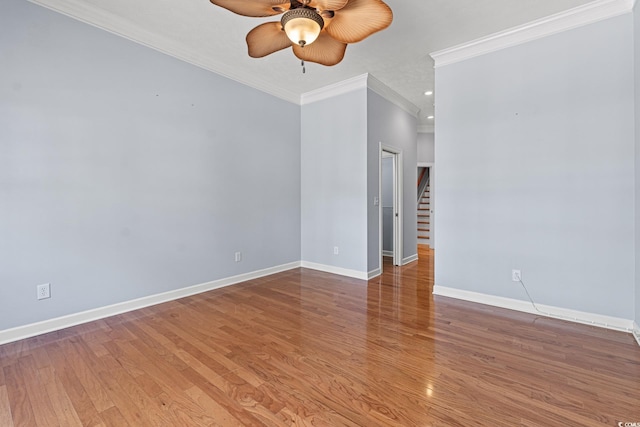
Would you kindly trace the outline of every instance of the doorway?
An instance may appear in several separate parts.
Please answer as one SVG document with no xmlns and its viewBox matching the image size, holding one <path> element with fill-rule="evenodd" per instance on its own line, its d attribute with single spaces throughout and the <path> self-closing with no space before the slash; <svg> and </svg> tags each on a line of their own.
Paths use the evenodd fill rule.
<svg viewBox="0 0 640 427">
<path fill-rule="evenodd" d="M 426 245 L 433 249 L 435 244 L 435 216 L 434 212 L 435 204 L 435 192 L 433 191 L 435 187 L 435 170 L 434 163 L 418 162 L 418 176 L 421 177 L 421 172 L 424 171 L 424 174 L 418 182 L 418 219 L 417 230 L 418 228 L 417 239 L 418 245 Z"/>
<path fill-rule="evenodd" d="M 383 257 L 392 257 L 394 266 L 402 266 L 402 260 L 402 152 L 391 147 L 381 146 L 380 153 L 380 186 L 379 206 L 380 214 L 380 268 L 383 269 Z"/>
</svg>

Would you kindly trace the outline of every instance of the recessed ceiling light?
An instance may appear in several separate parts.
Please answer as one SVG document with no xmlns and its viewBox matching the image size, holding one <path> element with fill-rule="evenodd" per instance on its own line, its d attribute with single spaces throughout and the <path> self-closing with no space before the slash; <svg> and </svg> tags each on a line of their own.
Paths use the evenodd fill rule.
<svg viewBox="0 0 640 427">
<path fill-rule="evenodd" d="M 434 119 L 434 116 L 428 116 L 427 119 Z"/>
<path fill-rule="evenodd" d="M 433 95 L 433 91 L 428 91 L 424 92 L 424 95 L 428 96 Z"/>
</svg>

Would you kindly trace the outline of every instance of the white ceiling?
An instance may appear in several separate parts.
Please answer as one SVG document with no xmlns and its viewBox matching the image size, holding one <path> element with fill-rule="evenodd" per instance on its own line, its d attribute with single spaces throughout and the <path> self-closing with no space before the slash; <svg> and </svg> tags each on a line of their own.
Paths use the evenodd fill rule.
<svg viewBox="0 0 640 427">
<path fill-rule="evenodd" d="M 224 75 L 256 88 L 294 102 L 299 102 L 301 94 L 363 74 L 369 73 L 420 108 L 418 124 L 427 127 L 433 123 L 427 117 L 433 114 L 434 97 L 425 96 L 424 91 L 434 89 L 433 61 L 429 54 L 591 2 L 593 0 L 385 0 L 394 12 L 394 20 L 389 28 L 371 36 L 360 43 L 349 45 L 344 60 L 339 64 L 330 68 L 308 62 L 306 74 L 302 74 L 300 63 L 289 48 L 258 60 L 248 57 L 245 39 L 246 33 L 260 23 L 278 20 L 279 16 L 264 19 L 238 16 L 205 0 L 31 0 L 38 3 Z"/>
</svg>

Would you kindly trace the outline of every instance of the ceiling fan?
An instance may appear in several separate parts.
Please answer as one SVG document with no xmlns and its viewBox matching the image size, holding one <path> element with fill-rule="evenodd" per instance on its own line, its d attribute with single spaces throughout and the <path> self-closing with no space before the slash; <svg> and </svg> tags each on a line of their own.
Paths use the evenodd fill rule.
<svg viewBox="0 0 640 427">
<path fill-rule="evenodd" d="M 375 33 L 388 27 L 393 19 L 393 14 L 388 5 L 381 0 L 209 0 L 215 5 L 222 7 L 240 15 L 252 17 L 265 17 L 283 14 L 280 21 L 270 22 L 259 25 L 249 32 L 246 38 L 249 56 L 259 58 L 292 46 L 293 52 L 299 59 L 328 66 L 335 65 L 342 61 L 348 44 L 358 42 Z"/>
</svg>

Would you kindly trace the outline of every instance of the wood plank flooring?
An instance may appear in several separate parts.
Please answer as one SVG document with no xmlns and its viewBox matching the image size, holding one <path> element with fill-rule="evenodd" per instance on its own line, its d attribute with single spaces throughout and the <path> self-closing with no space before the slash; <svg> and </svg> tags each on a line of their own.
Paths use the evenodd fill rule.
<svg viewBox="0 0 640 427">
<path fill-rule="evenodd" d="M 400 268 L 385 264 L 383 276 L 368 283 L 305 269 L 298 269 L 6 345 L 0 346 L 0 426 L 293 426 L 617 426 L 619 422 L 640 422 L 640 349 L 631 335 L 433 296 L 433 253 L 422 246 L 419 262 Z"/>
</svg>

